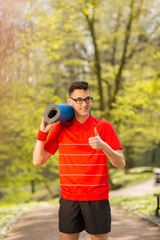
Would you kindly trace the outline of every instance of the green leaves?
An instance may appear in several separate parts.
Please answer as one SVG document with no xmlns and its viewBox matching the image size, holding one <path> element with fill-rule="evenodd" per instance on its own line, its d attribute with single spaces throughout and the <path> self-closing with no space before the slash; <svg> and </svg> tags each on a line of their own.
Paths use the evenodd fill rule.
<svg viewBox="0 0 160 240">
<path fill-rule="evenodd" d="M 0 66 L 0 122 L 0 166 L 3 170 L 0 174 L 2 187 L 9 185 L 15 177 L 19 180 L 18 184 L 28 184 L 31 179 L 44 179 L 57 177 L 57 162 L 50 160 L 43 168 L 37 168 L 32 165 L 32 155 L 37 133 L 45 108 L 52 103 L 65 103 L 68 96 L 68 87 L 74 80 L 85 80 L 89 82 L 94 100 L 92 108 L 92 112 L 95 117 L 106 119 L 112 122 L 126 151 L 129 155 L 131 151 L 125 148 L 129 148 L 133 151 L 131 155 L 135 157 L 146 150 L 157 148 L 160 141 L 159 127 L 160 103 L 159 52 L 160 52 L 158 39 L 159 35 L 157 17 L 159 12 L 155 1 L 133 1 L 87 0 L 72 1 L 68 0 L 58 1 L 17 1 L 11 6 L 9 0 L 2 3 L 7 5 L 7 11 L 3 11 L 1 17 L 4 16 L 3 26 L 0 30 L 1 37 Z"/>
</svg>

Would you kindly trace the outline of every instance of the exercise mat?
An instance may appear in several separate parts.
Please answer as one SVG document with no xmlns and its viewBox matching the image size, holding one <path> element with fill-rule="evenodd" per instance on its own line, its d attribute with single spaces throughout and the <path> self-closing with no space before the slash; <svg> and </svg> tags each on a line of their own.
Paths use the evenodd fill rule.
<svg viewBox="0 0 160 240">
<path fill-rule="evenodd" d="M 47 123 L 53 123 L 57 121 L 66 122 L 67 122 L 73 119 L 74 115 L 74 111 L 73 107 L 67 104 L 52 104 L 50 105 L 49 105 L 46 109 L 44 113 L 44 122 Z"/>
</svg>

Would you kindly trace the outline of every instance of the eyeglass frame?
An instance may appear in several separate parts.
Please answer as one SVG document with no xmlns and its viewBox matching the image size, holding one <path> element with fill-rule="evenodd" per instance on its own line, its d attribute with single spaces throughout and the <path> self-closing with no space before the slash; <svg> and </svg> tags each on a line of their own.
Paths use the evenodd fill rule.
<svg viewBox="0 0 160 240">
<path fill-rule="evenodd" d="M 89 96 L 84 99 L 81 98 L 75 99 L 71 97 L 68 97 L 75 101 L 77 104 L 83 104 L 84 100 L 86 104 L 91 104 L 93 99 L 93 97 L 91 96 Z M 89 103 L 86 102 L 86 99 L 89 98 L 91 99 L 91 102 Z M 83 100 L 82 101 L 81 103 L 78 103 L 77 102 L 79 100 Z"/>
</svg>

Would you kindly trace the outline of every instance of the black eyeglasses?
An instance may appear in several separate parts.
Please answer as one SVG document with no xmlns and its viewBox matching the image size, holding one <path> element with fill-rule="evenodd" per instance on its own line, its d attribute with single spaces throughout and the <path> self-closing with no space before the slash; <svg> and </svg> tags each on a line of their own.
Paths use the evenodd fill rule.
<svg viewBox="0 0 160 240">
<path fill-rule="evenodd" d="M 88 104 L 92 103 L 93 98 L 90 96 L 89 96 L 84 99 L 81 98 L 75 99 L 71 97 L 70 98 L 76 102 L 78 104 L 82 104 L 84 100 L 86 104 Z"/>
</svg>

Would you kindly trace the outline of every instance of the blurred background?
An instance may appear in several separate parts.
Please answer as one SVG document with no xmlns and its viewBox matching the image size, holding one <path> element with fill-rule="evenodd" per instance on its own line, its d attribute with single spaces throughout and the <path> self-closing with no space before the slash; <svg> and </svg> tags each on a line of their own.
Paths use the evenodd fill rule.
<svg viewBox="0 0 160 240">
<path fill-rule="evenodd" d="M 110 181 L 111 189 L 128 186 L 127 184 L 145 180 L 153 175 L 155 170 L 160 167 L 160 32 L 160 0 L 154 0 L 37 0 L 0 0 L 0 203 L 4 206 L 10 203 L 21 203 L 33 201 L 39 201 L 52 199 L 59 195 L 58 155 L 54 156 L 42 167 L 34 167 L 32 161 L 32 156 L 37 134 L 44 111 L 49 104 L 56 103 L 65 103 L 68 96 L 68 87 L 72 82 L 80 80 L 88 81 L 91 86 L 91 94 L 94 100 L 92 106 L 92 115 L 97 118 L 106 119 L 112 123 L 124 148 L 126 163 L 125 170 L 118 171 L 110 165 Z"/>
</svg>

